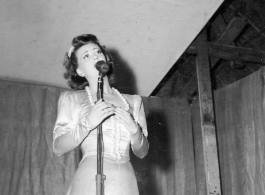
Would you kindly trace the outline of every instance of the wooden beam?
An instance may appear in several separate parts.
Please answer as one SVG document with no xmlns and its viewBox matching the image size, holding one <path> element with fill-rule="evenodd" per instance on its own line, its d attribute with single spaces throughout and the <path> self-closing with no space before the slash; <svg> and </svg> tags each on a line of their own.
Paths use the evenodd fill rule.
<svg viewBox="0 0 265 195">
<path fill-rule="evenodd" d="M 233 44 L 234 41 L 242 30 L 243 30 L 247 23 L 244 19 L 236 17 L 233 17 L 227 26 L 225 31 L 223 33 L 218 39 L 213 41 L 213 42 L 221 44 L 225 44 L 228 45 Z M 211 66 L 213 68 L 219 60 L 219 58 L 210 58 Z"/>
<path fill-rule="evenodd" d="M 237 17 L 233 17 L 228 24 L 225 31 L 222 34 L 222 35 L 212 42 L 214 42 L 222 44 L 232 44 L 239 34 L 243 29 L 246 26 L 247 22 L 245 19 Z"/>
<path fill-rule="evenodd" d="M 209 56 L 228 60 L 237 61 L 237 60 L 241 61 L 245 61 L 258 63 L 265 64 L 265 51 L 260 51 L 255 49 L 249 48 L 239 47 L 228 45 L 216 43 L 208 42 Z M 197 54 L 197 50 L 196 46 L 192 45 L 185 51 L 188 53 L 193 54 Z"/>
<path fill-rule="evenodd" d="M 208 52 L 206 36 L 206 29 L 199 35 L 198 48 L 198 54 L 196 64 L 198 83 L 199 100 L 201 128 L 194 128 L 200 131 L 195 132 L 195 145 L 202 150 L 200 151 L 196 150 L 195 156 L 196 168 L 196 173 L 197 195 L 205 195 L 205 191 L 209 195 L 221 195 L 220 177 L 218 155 L 217 150 L 217 146 L 215 125 L 215 121 L 213 105 L 211 84 Z M 203 189 L 204 184 L 207 190 Z M 203 154 L 203 162 L 201 157 Z"/>
<path fill-rule="evenodd" d="M 247 23 L 244 19 L 236 17 L 233 17 L 227 26 L 226 29 L 220 37 L 213 42 L 224 44 L 231 44 L 236 38 L 243 29 Z M 189 96 L 191 93 L 192 95 L 197 88 L 197 86 L 196 79 L 193 77 L 196 77 L 194 73 L 190 80 L 184 88 L 183 91 L 183 93 L 188 93 L 186 94 L 181 94 L 180 96 L 182 97 Z M 213 68 L 216 64 L 218 62 L 219 58 L 211 58 L 211 67 Z"/>
<path fill-rule="evenodd" d="M 211 23 L 211 26 L 214 31 L 218 36 L 219 37 L 224 31 L 225 33 L 226 27 L 227 26 L 225 21 L 224 20 L 224 19 L 221 14 L 218 14 L 215 18 Z"/>
<path fill-rule="evenodd" d="M 218 42 L 221 43 L 226 40 L 226 45 L 230 38 L 231 42 L 229 45 L 235 45 L 234 41 L 237 36 L 238 36 L 238 31 L 240 31 L 239 33 L 240 33 L 247 23 L 246 20 L 238 17 L 235 17 L 235 14 L 239 8 L 240 7 L 235 7 L 233 10 L 233 16 L 228 25 L 228 27 L 226 24 L 224 19 L 220 13 L 215 19 L 213 23 L 212 21 L 211 27 L 215 29 L 216 33 L 219 35 L 217 39 L 219 40 L 212 41 L 217 43 Z M 227 37 L 223 37 L 221 41 L 221 42 L 219 41 L 223 34 L 225 34 L 226 30 L 230 29 L 231 27 L 229 26 L 233 25 L 234 22 L 239 28 L 232 28 L 235 30 L 230 30 L 231 35 Z M 213 68 L 215 65 L 219 60 L 219 58 L 216 58 L 210 57 L 210 63 Z M 218 22 L 219 28 L 216 28 L 216 27 L 215 23 Z M 243 67 L 243 62 L 241 62 L 240 63 Z M 221 67 L 217 67 L 216 70 Z"/>
</svg>

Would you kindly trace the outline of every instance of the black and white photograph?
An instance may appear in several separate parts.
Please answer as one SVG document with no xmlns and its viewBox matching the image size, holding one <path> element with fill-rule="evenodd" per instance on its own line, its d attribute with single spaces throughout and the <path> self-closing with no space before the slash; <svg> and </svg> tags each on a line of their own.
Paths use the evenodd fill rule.
<svg viewBox="0 0 265 195">
<path fill-rule="evenodd" d="M 0 195 L 265 195 L 265 0 L 75 0 L 1 0 L 0 5 L 0 61 L 1 65 L 0 78 Z"/>
</svg>

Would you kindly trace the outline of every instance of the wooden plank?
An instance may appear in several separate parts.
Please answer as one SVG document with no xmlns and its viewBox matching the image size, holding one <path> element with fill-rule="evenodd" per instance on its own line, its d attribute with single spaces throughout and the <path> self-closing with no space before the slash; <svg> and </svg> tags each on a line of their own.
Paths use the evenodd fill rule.
<svg viewBox="0 0 265 195">
<path fill-rule="evenodd" d="M 237 17 L 233 17 L 228 24 L 226 29 L 218 39 L 213 41 L 213 42 L 221 44 L 226 44 L 228 45 L 233 44 L 234 41 L 242 30 L 243 30 L 247 23 L 244 19 Z M 210 58 L 210 62 L 211 68 L 214 68 L 216 64 L 219 60 L 219 58 Z"/>
<path fill-rule="evenodd" d="M 218 14 L 213 21 L 212 20 L 211 26 L 215 33 L 219 36 L 224 32 L 225 32 L 227 24 L 226 23 L 224 19 L 221 14 Z"/>
<path fill-rule="evenodd" d="M 233 17 L 228 24 L 225 31 L 222 34 L 217 40 L 213 41 L 214 42 L 220 43 L 223 44 L 231 44 L 233 43 L 235 39 L 238 35 L 243 29 L 246 26 L 247 22 L 245 19 L 238 17 Z"/>
<path fill-rule="evenodd" d="M 216 43 L 208 42 L 209 56 L 223 59 L 235 61 L 239 60 L 242 61 L 246 61 L 258 63 L 265 64 L 265 52 L 250 48 L 246 48 L 233 46 L 229 45 Z M 197 50 L 196 46 L 192 45 L 185 51 L 188 53 L 193 54 L 197 54 Z"/>
<path fill-rule="evenodd" d="M 220 177 L 219 168 L 218 156 L 217 151 L 217 146 L 215 124 L 215 120 L 213 106 L 211 85 L 208 53 L 207 42 L 207 38 L 206 29 L 199 35 L 198 48 L 198 54 L 196 63 L 198 83 L 199 99 L 200 110 L 201 132 L 202 136 L 197 138 L 201 140 L 196 140 L 197 146 L 201 144 L 201 150 L 198 155 L 203 154 L 204 160 L 202 163 L 205 166 L 196 167 L 196 172 L 197 194 L 202 194 L 206 191 L 200 185 L 205 183 L 207 195 L 221 195 Z M 196 161 L 196 155 L 199 153 L 196 152 L 195 157 Z M 202 181 L 206 179 L 206 182 Z"/>
<path fill-rule="evenodd" d="M 218 148 L 220 159 L 221 174 L 223 194 L 232 195 L 258 195 L 265 194 L 265 187 L 264 183 L 265 179 L 264 171 L 265 155 L 265 124 L 264 115 L 265 111 L 264 102 L 265 104 L 264 93 L 264 68 L 261 69 L 242 79 L 234 83 L 215 91 L 214 96 L 216 119 L 216 123 L 218 135 Z"/>
<path fill-rule="evenodd" d="M 134 155 L 131 155 L 131 161 L 137 178 L 140 194 L 149 195 L 167 195 L 171 194 L 186 195 L 196 194 L 194 157 L 191 115 L 190 107 L 186 100 L 187 99 L 172 98 L 142 97 L 143 102 L 147 119 L 148 135 L 148 139 L 150 146 L 148 154 L 143 160 Z"/>
</svg>

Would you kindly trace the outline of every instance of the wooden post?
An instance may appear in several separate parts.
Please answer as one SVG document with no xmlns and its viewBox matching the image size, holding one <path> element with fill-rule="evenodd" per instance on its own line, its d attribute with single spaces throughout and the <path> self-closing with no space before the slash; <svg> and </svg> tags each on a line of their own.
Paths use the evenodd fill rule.
<svg viewBox="0 0 265 195">
<path fill-rule="evenodd" d="M 210 71 L 207 41 L 207 37 L 206 31 L 204 29 L 198 38 L 198 52 L 196 64 L 198 85 L 199 99 L 200 119 L 201 123 L 200 128 L 199 136 L 195 136 L 196 146 L 200 146 L 196 149 L 195 160 L 199 160 L 199 167 L 195 168 L 200 170 L 196 172 L 197 194 L 205 195 L 205 191 L 209 195 L 221 195 L 220 177 L 219 168 L 218 154 L 217 149 L 217 144 L 214 112 L 213 105 L 211 84 L 210 75 Z M 200 155 L 200 157 L 197 156 Z"/>
</svg>

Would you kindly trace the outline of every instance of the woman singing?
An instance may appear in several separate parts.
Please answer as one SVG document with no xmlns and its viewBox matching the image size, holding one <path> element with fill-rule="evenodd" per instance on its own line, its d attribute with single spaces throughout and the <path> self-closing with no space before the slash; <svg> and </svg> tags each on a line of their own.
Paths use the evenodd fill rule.
<svg viewBox="0 0 265 195">
<path fill-rule="evenodd" d="M 68 190 L 67 195 L 96 195 L 96 188 L 95 175 L 97 175 L 97 126 L 102 123 L 103 145 L 103 172 L 106 177 L 104 181 L 104 195 L 139 195 L 138 188 L 134 171 L 130 162 L 129 152 L 131 147 L 134 154 L 140 158 L 145 157 L 148 152 L 149 144 L 147 140 L 147 128 L 143 104 L 140 96 L 123 94 L 116 89 L 110 86 L 113 79 L 113 64 L 111 56 L 107 53 L 106 49 L 100 44 L 96 36 L 91 34 L 85 34 L 75 37 L 72 41 L 72 46 L 66 54 L 63 65 L 67 69 L 64 75 L 68 82 L 68 85 L 74 90 L 63 92 L 60 96 L 58 104 L 58 112 L 53 134 L 53 145 L 54 153 L 59 156 L 64 155 L 78 146 L 81 145 L 83 157 L 73 178 Z M 104 61 L 110 66 L 110 70 L 105 77 L 103 77 L 104 82 L 103 93 L 104 101 L 101 99 L 97 102 L 97 89 L 99 72 L 95 66 L 98 61 Z"/>
</svg>

